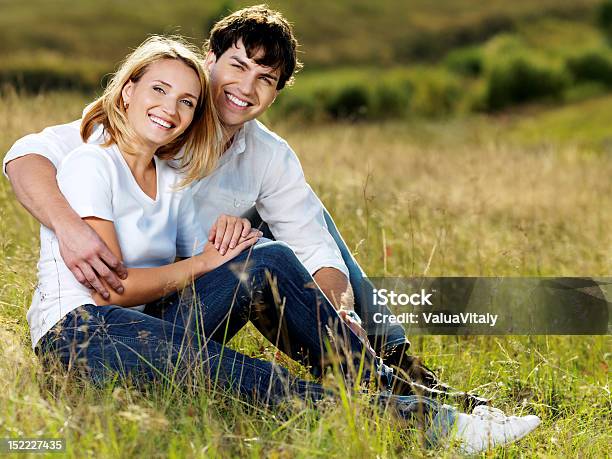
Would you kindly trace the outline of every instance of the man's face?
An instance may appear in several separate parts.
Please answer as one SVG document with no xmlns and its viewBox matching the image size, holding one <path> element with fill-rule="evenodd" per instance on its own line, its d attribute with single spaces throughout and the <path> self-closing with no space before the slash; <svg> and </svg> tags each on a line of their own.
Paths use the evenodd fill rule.
<svg viewBox="0 0 612 459">
<path fill-rule="evenodd" d="M 241 39 L 235 45 L 229 48 L 217 59 L 212 51 L 207 55 L 206 62 L 210 77 L 210 85 L 214 102 L 222 122 L 228 130 L 230 135 L 234 135 L 242 126 L 246 122 L 256 118 L 268 108 L 274 101 L 278 93 L 277 86 L 280 70 L 259 65 L 254 60 L 260 56 L 260 51 L 252 59 L 248 57 Z"/>
</svg>

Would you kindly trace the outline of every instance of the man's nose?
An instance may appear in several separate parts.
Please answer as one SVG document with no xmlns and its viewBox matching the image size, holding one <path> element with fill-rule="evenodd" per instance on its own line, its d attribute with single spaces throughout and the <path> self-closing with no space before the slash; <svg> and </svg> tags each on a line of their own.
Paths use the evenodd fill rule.
<svg viewBox="0 0 612 459">
<path fill-rule="evenodd" d="M 244 95 L 246 96 L 250 96 L 253 92 L 256 79 L 255 75 L 245 75 L 241 80 L 239 86 L 239 88 Z"/>
</svg>

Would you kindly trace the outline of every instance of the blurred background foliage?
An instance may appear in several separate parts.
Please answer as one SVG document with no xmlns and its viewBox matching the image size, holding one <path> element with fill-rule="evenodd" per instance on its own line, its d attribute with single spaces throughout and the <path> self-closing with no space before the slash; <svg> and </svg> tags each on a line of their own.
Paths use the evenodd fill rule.
<svg viewBox="0 0 612 459">
<path fill-rule="evenodd" d="M 282 91 L 268 119 L 296 119 L 301 121 L 370 120 L 410 117 L 437 117 L 472 112 L 495 112 L 532 103 L 554 105 L 598 97 L 612 90 L 612 0 L 526 0 L 481 2 L 474 0 L 382 0 L 375 3 L 368 0 L 304 1 L 269 1 L 270 6 L 280 9 L 293 23 L 302 46 L 300 56 L 306 65 L 292 89 Z M 188 36 L 194 43 L 202 44 L 215 20 L 229 12 L 253 2 L 176 0 L 172 2 L 153 0 L 145 2 L 79 0 L 31 0 L 27 2 L 0 0 L 0 30 L 4 31 L 0 45 L 0 82 L 30 93 L 66 88 L 99 94 L 109 73 L 127 52 L 152 33 L 176 33 Z"/>
</svg>

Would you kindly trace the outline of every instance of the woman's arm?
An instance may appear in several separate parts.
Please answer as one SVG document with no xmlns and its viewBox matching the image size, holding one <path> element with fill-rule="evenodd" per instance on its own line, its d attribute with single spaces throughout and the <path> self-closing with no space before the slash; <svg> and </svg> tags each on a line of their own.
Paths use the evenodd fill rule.
<svg viewBox="0 0 612 459">
<path fill-rule="evenodd" d="M 128 268 L 128 278 L 123 281 L 124 291 L 121 295 L 112 290 L 109 298 L 105 299 L 96 292 L 92 296 L 98 306 L 113 304 L 124 306 L 135 306 L 154 301 L 170 293 L 181 290 L 189 284 L 196 278 L 214 269 L 232 259 L 257 241 L 259 232 L 253 231 L 245 238 L 241 238 L 237 246 L 233 249 L 228 250 L 225 255 L 221 255 L 210 243 L 206 245 L 202 253 L 190 258 L 160 267 L 150 268 Z M 85 217 L 84 220 L 91 226 L 117 257 L 121 259 L 122 255 L 114 225 L 112 221 L 91 217 Z"/>
</svg>

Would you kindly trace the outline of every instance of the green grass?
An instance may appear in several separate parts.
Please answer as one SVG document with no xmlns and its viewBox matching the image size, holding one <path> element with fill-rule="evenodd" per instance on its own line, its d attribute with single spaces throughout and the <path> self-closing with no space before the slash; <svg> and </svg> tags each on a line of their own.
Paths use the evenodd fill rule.
<svg viewBox="0 0 612 459">
<path fill-rule="evenodd" d="M 274 124 L 299 154 L 310 183 L 332 213 L 351 248 L 369 275 L 575 275 L 610 276 L 612 205 L 610 157 L 566 140 L 577 128 L 572 124 L 556 123 L 558 132 L 566 131 L 566 138 L 547 130 L 557 143 L 544 147 L 526 142 L 521 126 L 545 124 L 563 113 L 553 111 L 495 118 L 473 117 L 444 122 L 407 120 L 399 122 L 317 125 Z M 457 449 L 423 450 L 420 433 L 372 410 L 359 397 L 351 397 L 347 404 L 327 405 L 318 413 L 297 403 L 280 412 L 265 411 L 225 394 L 204 390 L 177 392 L 170 385 L 158 385 L 143 393 L 120 384 L 98 390 L 58 372 L 44 372 L 31 351 L 25 315 L 35 282 L 35 266 L 38 256 L 37 225 L 15 202 L 7 180 L 0 181 L 0 375 L 0 437 L 49 436 L 67 439 L 67 457 L 410 457 L 415 456 L 456 457 Z M 494 397 L 495 405 L 515 414 L 538 413 L 544 424 L 522 442 L 492 451 L 493 457 L 605 457 L 610 455 L 612 410 L 609 379 L 610 337 L 414 337 L 413 348 L 450 384 Z M 8 93 L 0 98 L 0 150 L 5 151 L 17 137 L 45 126 L 77 118 L 86 99 L 68 92 L 31 97 Z M 276 349 L 249 327 L 229 344 L 254 357 L 272 359 Z M 604 110 L 604 100 L 573 107 L 586 120 Z M 304 369 L 293 364 L 292 369 L 304 375 Z"/>
</svg>

